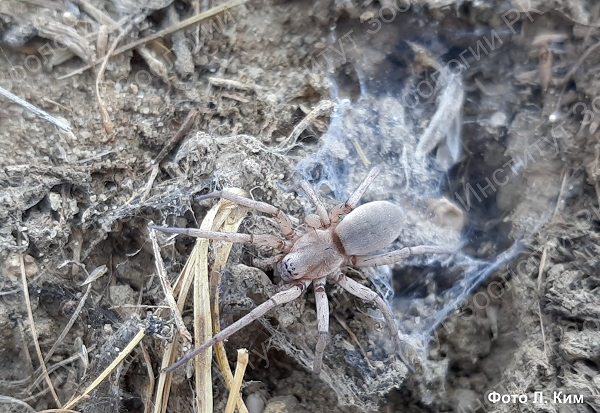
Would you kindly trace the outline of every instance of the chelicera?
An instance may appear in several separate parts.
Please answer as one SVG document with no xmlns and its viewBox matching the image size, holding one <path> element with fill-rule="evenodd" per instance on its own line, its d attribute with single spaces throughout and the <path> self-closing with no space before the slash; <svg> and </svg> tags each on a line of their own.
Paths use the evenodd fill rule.
<svg viewBox="0 0 600 413">
<path fill-rule="evenodd" d="M 317 310 L 318 336 L 313 365 L 313 374 L 319 375 L 322 368 L 322 361 L 329 328 L 329 312 L 328 299 L 325 292 L 325 284 L 329 279 L 350 293 L 364 300 L 375 303 L 384 316 L 395 343 L 397 353 L 411 371 L 410 365 L 402 354 L 402 342 L 392 313 L 382 298 L 375 292 L 346 276 L 341 271 L 342 267 L 367 267 L 393 264 L 413 255 L 440 253 L 449 253 L 448 249 L 440 246 L 419 246 L 404 248 L 377 255 L 366 255 L 390 245 L 400 234 L 404 220 L 402 207 L 387 201 L 376 201 L 357 206 L 361 197 L 380 171 L 374 167 L 347 201 L 334 207 L 329 213 L 308 183 L 303 181 L 299 184 L 315 207 L 317 214 L 310 214 L 305 217 L 305 229 L 303 233 L 294 230 L 290 218 L 279 209 L 267 203 L 256 201 L 224 191 L 218 191 L 196 198 L 201 199 L 220 198 L 273 215 L 286 239 L 282 239 L 274 235 L 255 235 L 236 233 L 226 233 L 202 230 L 150 226 L 150 228 L 165 232 L 221 241 L 246 243 L 259 246 L 268 246 L 282 252 L 277 268 L 285 285 L 282 290 L 240 319 L 218 333 L 210 340 L 197 347 L 164 371 L 170 373 L 197 355 L 223 340 L 265 314 L 273 308 L 297 299 L 309 285 L 313 285 Z"/>
</svg>

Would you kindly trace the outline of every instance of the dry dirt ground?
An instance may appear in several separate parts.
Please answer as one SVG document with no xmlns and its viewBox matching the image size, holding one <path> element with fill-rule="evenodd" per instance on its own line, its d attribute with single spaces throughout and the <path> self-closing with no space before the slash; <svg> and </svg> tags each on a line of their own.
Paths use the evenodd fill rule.
<svg viewBox="0 0 600 413">
<path fill-rule="evenodd" d="M 497 267 L 430 335 L 422 374 L 412 374 L 392 355 L 378 314 L 371 305 L 343 295 L 333 304 L 324 380 L 313 380 L 310 369 L 317 331 L 307 309 L 315 307 L 312 292 L 234 335 L 225 345 L 233 366 L 238 347 L 251 350 L 242 392 L 250 412 L 293 412 L 444 412 L 583 412 L 600 411 L 600 261 L 600 183 L 598 131 L 600 123 L 600 3 L 581 0 L 395 0 L 249 1 L 186 29 L 167 34 L 109 59 L 96 89 L 98 67 L 61 79 L 100 56 L 118 40 L 118 48 L 223 3 L 216 1 L 3 0 L 0 4 L 0 86 L 71 126 L 67 132 L 8 99 L 0 97 L 0 412 L 23 412 L 57 408 L 39 365 L 21 279 L 26 277 L 37 338 L 58 400 L 64 403 L 93 380 L 138 331 L 141 319 L 162 318 L 161 333 L 174 328 L 156 272 L 147 224 L 198 227 L 213 204 L 193 201 L 193 196 L 229 186 L 245 189 L 256 199 L 276 205 L 300 221 L 306 212 L 304 199 L 279 187 L 293 181 L 295 165 L 321 148 L 334 112 L 325 107 L 295 136 L 293 130 L 322 102 L 346 98 L 374 112 L 379 125 L 359 124 L 362 137 L 372 128 L 382 134 L 390 106 L 405 112 L 417 137 L 432 118 L 440 94 L 427 91 L 446 67 L 458 73 L 465 96 L 450 105 L 462 109 L 460 155 L 444 172 L 439 191 L 463 210 L 467 220 L 461 234 L 463 254 L 490 261 L 520 244 L 520 253 Z M 147 368 L 157 376 L 168 339 L 150 333 L 119 368 L 77 410 L 96 413 L 157 411 Z M 220 291 L 221 325 L 227 325 L 273 295 L 280 280 L 275 271 L 256 269 L 252 259 L 273 256 L 271 249 L 235 245 L 223 274 Z M 393 267 L 391 283 L 398 297 L 438 297 L 463 275 L 463 267 L 418 265 Z M 159 236 L 168 278 L 174 282 L 194 246 L 194 240 L 180 236 L 175 242 Z M 194 411 L 194 380 L 177 371 L 165 411 Z M 244 233 L 278 233 L 272 218 L 252 211 L 239 228 Z M 224 411 L 228 393 L 215 363 L 213 367 L 214 411 Z M 194 110 L 197 114 L 185 136 L 158 163 L 154 161 Z M 338 164 L 362 161 L 358 145 L 338 148 Z M 379 196 L 401 196 L 402 183 L 390 178 L 375 189 Z M 379 153 L 402 152 L 381 134 L 369 144 Z M 192 331 L 193 312 L 190 299 L 182 314 L 185 325 Z M 329 207 L 335 204 L 334 194 L 324 185 L 320 193 Z M 89 287 L 82 285 L 90 272 L 106 269 Z M 74 325 L 46 357 L 75 313 Z M 355 269 L 346 274 L 373 288 Z M 364 174 L 345 180 L 350 190 Z M 511 402 L 491 402 L 497 395 L 511 397 Z M 394 310 L 414 310 L 395 300 Z M 338 287 L 327 287 L 331 297 L 340 292 Z M 548 402 L 537 404 L 540 391 Z"/>
</svg>

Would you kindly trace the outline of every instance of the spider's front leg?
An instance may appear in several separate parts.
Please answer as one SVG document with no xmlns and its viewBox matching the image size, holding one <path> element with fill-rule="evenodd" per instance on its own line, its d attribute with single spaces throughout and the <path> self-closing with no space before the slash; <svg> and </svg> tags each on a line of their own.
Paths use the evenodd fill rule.
<svg viewBox="0 0 600 413">
<path fill-rule="evenodd" d="M 168 368 L 163 371 L 166 373 L 171 373 L 176 369 L 184 364 L 200 353 L 207 350 L 217 343 L 224 340 L 247 325 L 251 323 L 265 314 L 270 310 L 275 307 L 294 300 L 299 297 L 306 288 L 312 282 L 310 280 L 298 282 L 289 288 L 274 295 L 267 301 L 263 303 L 246 315 L 218 333 L 210 340 L 204 343 L 187 354 L 181 359 Z"/>
<path fill-rule="evenodd" d="M 163 227 L 152 225 L 150 225 L 149 228 L 168 233 L 188 235 L 193 237 L 209 239 L 219 241 L 246 243 L 259 246 L 267 246 L 287 253 L 291 251 L 292 245 L 292 241 L 285 241 L 273 235 L 257 235 L 211 231 L 189 228 Z"/>
<path fill-rule="evenodd" d="M 411 365 L 404 356 L 402 351 L 403 345 L 399 335 L 399 332 L 390 310 L 382 298 L 375 292 L 353 280 L 346 277 L 344 274 L 340 273 L 332 277 L 341 287 L 350 293 L 366 301 L 374 302 L 383 315 L 391 332 L 396 347 L 396 351 L 402 361 L 413 374 L 414 370 Z"/>
<path fill-rule="evenodd" d="M 330 213 L 329 216 L 331 224 L 337 224 L 341 216 L 350 213 L 357 206 L 360 199 L 369 186 L 377 176 L 380 171 L 378 168 L 374 167 L 369 172 L 367 176 L 360 185 L 353 193 L 346 202 L 338 205 L 333 208 Z"/>
<path fill-rule="evenodd" d="M 221 198 L 228 200 L 240 205 L 255 209 L 259 211 L 273 215 L 281 230 L 285 237 L 292 241 L 296 240 L 301 235 L 294 231 L 292 223 L 288 215 L 276 207 L 267 203 L 258 201 L 225 191 L 216 191 L 208 194 L 198 196 L 194 198 L 197 201 L 201 201 L 206 199 Z"/>
</svg>

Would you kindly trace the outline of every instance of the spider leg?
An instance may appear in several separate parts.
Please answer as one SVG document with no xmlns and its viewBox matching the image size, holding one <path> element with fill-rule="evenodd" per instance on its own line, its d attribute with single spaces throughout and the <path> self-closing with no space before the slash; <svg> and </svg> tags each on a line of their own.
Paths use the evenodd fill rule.
<svg viewBox="0 0 600 413">
<path fill-rule="evenodd" d="M 151 225 L 148 227 L 166 233 L 181 234 L 199 238 L 212 239 L 212 240 L 232 242 L 245 243 L 261 246 L 266 246 L 283 251 L 287 253 L 291 250 L 292 245 L 291 241 L 285 241 L 273 235 L 256 235 L 236 233 L 229 233 L 187 228 L 165 227 Z"/>
<path fill-rule="evenodd" d="M 322 363 L 323 355 L 327 340 L 329 328 L 329 306 L 327 297 L 325 291 L 326 278 L 322 278 L 313 280 L 314 291 L 317 310 L 317 315 L 319 338 L 315 350 L 313 369 L 313 375 L 319 377 L 322 367 Z"/>
<path fill-rule="evenodd" d="M 289 217 L 282 211 L 278 208 L 267 203 L 258 201 L 225 191 L 217 191 L 193 198 L 197 201 L 201 201 L 206 199 L 219 198 L 226 199 L 240 205 L 255 209 L 259 211 L 273 215 L 285 237 L 291 240 L 294 240 L 300 236 L 293 229 L 292 223 Z"/>
<path fill-rule="evenodd" d="M 413 374 L 414 370 L 410 364 L 403 355 L 402 349 L 403 347 L 395 321 L 389 308 L 381 297 L 375 292 L 340 273 L 332 278 L 340 285 L 340 286 L 350 293 L 366 301 L 370 301 L 375 303 L 383 315 L 388 325 L 395 343 L 397 353 L 402 361 Z"/>
<path fill-rule="evenodd" d="M 345 203 L 340 204 L 334 207 L 331 211 L 329 215 L 330 220 L 332 224 L 336 224 L 341 216 L 347 214 L 353 210 L 357 206 L 360 199 L 369 186 L 377 176 L 380 171 L 377 167 L 372 168 L 367 176 L 356 190 L 352 194 Z"/>
<path fill-rule="evenodd" d="M 224 340 L 233 334 L 262 316 L 276 306 L 292 301 L 300 296 L 309 284 L 312 281 L 302 281 L 293 285 L 289 288 L 274 295 L 267 301 L 263 303 L 246 315 L 218 333 L 210 340 L 197 347 L 171 366 L 164 370 L 165 373 L 170 373 L 190 360 L 200 353 L 208 349 L 219 342 Z"/>
<path fill-rule="evenodd" d="M 309 183 L 303 180 L 298 184 L 302 189 L 315 207 L 323 228 L 328 228 L 330 225 L 330 218 L 324 205 L 312 188 Z"/>
<path fill-rule="evenodd" d="M 402 260 L 414 255 L 431 254 L 452 254 L 454 251 L 448 248 L 439 246 L 417 246 L 415 247 L 408 247 L 386 253 L 375 255 L 364 255 L 348 256 L 345 261 L 344 265 L 359 267 L 366 267 L 386 265 L 390 265 L 402 261 Z"/>
</svg>

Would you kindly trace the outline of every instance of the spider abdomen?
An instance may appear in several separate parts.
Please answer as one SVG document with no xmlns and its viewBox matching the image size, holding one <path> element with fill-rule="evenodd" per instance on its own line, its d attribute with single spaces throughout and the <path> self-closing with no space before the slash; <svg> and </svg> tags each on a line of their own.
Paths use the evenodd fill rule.
<svg viewBox="0 0 600 413">
<path fill-rule="evenodd" d="M 355 209 L 344 218 L 336 227 L 335 231 L 341 242 L 347 255 L 363 255 L 384 248 L 397 238 L 401 231 L 404 220 L 404 213 L 401 207 L 390 202 L 386 201 L 374 201 L 362 205 Z"/>
</svg>

